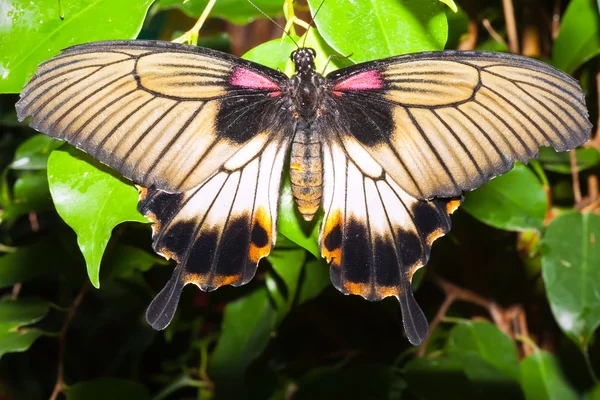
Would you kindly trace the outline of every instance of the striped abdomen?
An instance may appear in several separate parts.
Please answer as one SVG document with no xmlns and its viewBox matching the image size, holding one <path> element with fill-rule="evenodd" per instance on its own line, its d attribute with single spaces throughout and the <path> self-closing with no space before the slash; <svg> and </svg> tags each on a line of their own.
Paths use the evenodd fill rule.
<svg viewBox="0 0 600 400">
<path fill-rule="evenodd" d="M 296 132 L 292 146 L 290 161 L 290 168 L 291 188 L 300 212 L 306 221 L 312 220 L 320 205 L 322 197 L 323 174 L 321 154 L 321 144 L 317 133 L 309 129 L 308 130 L 299 128 Z"/>
</svg>

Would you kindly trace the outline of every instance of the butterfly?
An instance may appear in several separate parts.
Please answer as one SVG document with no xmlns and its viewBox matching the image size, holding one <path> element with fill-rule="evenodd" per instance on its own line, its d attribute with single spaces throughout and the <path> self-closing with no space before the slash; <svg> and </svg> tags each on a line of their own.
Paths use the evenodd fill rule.
<svg viewBox="0 0 600 400">
<path fill-rule="evenodd" d="M 427 263 L 433 241 L 451 230 L 450 214 L 461 204 L 462 194 L 511 169 L 515 161 L 525 162 L 537 156 L 542 145 L 564 152 L 588 141 L 591 129 L 583 94 L 576 80 L 545 63 L 516 55 L 474 51 L 449 51 L 416 53 L 358 64 L 321 76 L 314 67 L 315 50 L 300 47 L 291 54 L 296 73 L 290 78 L 281 72 L 222 52 L 193 46 L 155 41 L 106 41 L 73 46 L 38 67 L 36 73 L 22 91 L 16 107 L 20 122 L 30 115 L 32 128 L 78 147 L 131 180 L 140 187 L 139 210 L 153 221 L 153 249 L 164 257 L 178 261 L 171 278 L 146 311 L 147 322 L 156 329 L 164 329 L 173 318 L 183 286 L 191 283 L 208 292 L 224 285 L 240 286 L 252 280 L 259 260 L 268 255 L 275 244 L 280 186 L 288 160 L 291 187 L 300 215 L 309 222 L 321 206 L 324 213 L 319 240 L 321 254 L 329 263 L 332 284 L 343 293 L 359 295 L 373 302 L 392 295 L 399 300 L 407 339 L 416 346 L 428 335 L 427 319 L 413 297 L 410 280 L 417 269 Z"/>
</svg>

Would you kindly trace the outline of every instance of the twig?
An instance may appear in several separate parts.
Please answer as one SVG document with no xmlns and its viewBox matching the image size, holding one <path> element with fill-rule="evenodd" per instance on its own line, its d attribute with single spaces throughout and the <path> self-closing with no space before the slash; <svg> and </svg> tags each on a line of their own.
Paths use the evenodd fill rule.
<svg viewBox="0 0 600 400">
<path fill-rule="evenodd" d="M 582 200 L 581 188 L 579 178 L 579 174 L 577 162 L 576 150 L 574 149 L 569 151 L 570 157 L 571 169 L 572 179 L 572 183 L 574 195 L 575 205 L 577 209 L 581 206 Z"/>
<path fill-rule="evenodd" d="M 64 391 L 64 361 L 66 345 L 66 342 L 68 330 L 78 308 L 81 304 L 89 286 L 89 282 L 86 282 L 82 287 L 74 301 L 69 307 L 67 311 L 66 318 L 60 332 L 59 341 L 59 349 L 57 367 L 57 377 L 54 388 L 49 400 L 56 400 L 59 394 Z"/>
<path fill-rule="evenodd" d="M 499 43 L 506 47 L 510 47 L 508 45 L 502 36 L 494 29 L 489 20 L 489 19 L 486 18 L 482 20 L 482 24 L 486 30 L 487 30 L 491 37 Z"/>
<path fill-rule="evenodd" d="M 553 14 L 552 19 L 552 25 L 551 30 L 552 38 L 554 41 L 557 37 L 560 31 L 561 19 L 561 0 L 556 0 L 554 4 Z"/>
<path fill-rule="evenodd" d="M 460 50 L 471 50 L 475 49 L 477 43 L 478 37 L 478 24 L 476 19 L 470 18 L 468 24 L 468 31 L 465 39 L 458 44 L 457 49 Z"/>
<path fill-rule="evenodd" d="M 509 49 L 512 53 L 517 54 L 519 53 L 519 48 L 517 30 L 515 17 L 513 4 L 511 0 L 503 0 L 503 7 L 509 43 Z"/>
<path fill-rule="evenodd" d="M 22 285 L 21 283 L 17 283 L 13 285 L 11 293 L 11 300 L 17 300 L 19 294 L 22 287 Z"/>
<path fill-rule="evenodd" d="M 34 232 L 38 232 L 40 228 L 38 217 L 37 213 L 35 211 L 31 211 L 28 215 L 29 220 L 31 229 Z"/>
<path fill-rule="evenodd" d="M 171 41 L 177 43 L 187 43 L 191 44 L 196 45 L 198 40 L 199 32 L 210 13 L 213 7 L 217 0 L 209 0 L 206 6 L 201 15 L 194 26 L 189 30 L 179 37 Z"/>
<path fill-rule="evenodd" d="M 430 325 L 428 334 L 425 340 L 421 344 L 418 349 L 416 353 L 417 357 L 424 357 L 428 343 L 432 333 L 439 325 L 446 315 L 450 307 L 456 299 L 453 294 L 448 294 Z"/>
</svg>

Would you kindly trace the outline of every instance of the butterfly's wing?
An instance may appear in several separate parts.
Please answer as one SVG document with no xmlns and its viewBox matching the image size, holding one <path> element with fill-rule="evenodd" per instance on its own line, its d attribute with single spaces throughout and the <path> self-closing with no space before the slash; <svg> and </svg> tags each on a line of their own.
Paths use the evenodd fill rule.
<svg viewBox="0 0 600 400">
<path fill-rule="evenodd" d="M 325 110 L 337 110 L 337 115 L 330 115 L 330 122 L 342 128 L 346 136 L 341 138 L 347 152 L 357 143 L 379 162 L 387 174 L 411 196 L 421 199 L 458 196 L 481 185 L 490 179 L 511 169 L 516 161 L 526 162 L 538 155 L 539 147 L 550 146 L 559 151 L 571 149 L 589 140 L 591 128 L 582 90 L 574 79 L 549 65 L 529 58 L 499 53 L 446 51 L 413 54 L 360 64 L 333 72 L 327 76 L 328 95 L 325 102 Z M 362 162 L 348 153 L 355 162 Z"/>
<path fill-rule="evenodd" d="M 32 127 L 53 137 L 67 141 L 123 174 L 141 187 L 139 210 L 153 221 L 154 250 L 178 262 L 172 278 L 151 304 L 146 319 L 156 330 L 166 327 L 174 314 L 183 285 L 193 283 L 205 290 L 212 290 L 222 285 L 242 285 L 253 277 L 260 259 L 269 254 L 275 238 L 280 182 L 284 159 L 295 127 L 290 114 L 285 112 L 280 89 L 288 79 L 280 72 L 222 53 L 190 46 L 159 42 L 126 41 L 92 43 L 67 49 L 58 56 L 40 65 L 35 75 L 23 90 L 17 108 L 19 119 L 32 115 Z"/>
<path fill-rule="evenodd" d="M 192 189 L 212 175 L 225 161 L 243 149 L 249 157 L 258 153 L 277 132 L 262 129 L 273 122 L 281 93 L 279 89 L 288 79 L 282 73 L 224 53 L 186 45 L 152 41 L 107 41 L 74 46 L 39 66 L 34 76 L 21 92 L 21 99 L 16 105 L 19 121 L 32 114 L 31 127 L 80 148 L 141 186 L 152 187 L 170 192 L 182 192 Z"/>
<path fill-rule="evenodd" d="M 427 336 L 427 320 L 414 298 L 411 289 L 411 279 L 417 269 L 427 263 L 433 241 L 450 230 L 451 223 L 449 215 L 459 206 L 461 198 L 424 201 L 410 196 L 384 172 L 380 164 L 356 143 L 355 150 L 350 157 L 340 138 L 350 133 L 341 131 L 334 125 L 327 125 L 326 120 L 319 127 L 324 136 L 323 149 L 324 193 L 323 200 L 324 216 L 320 236 L 321 254 L 331 263 L 330 272 L 332 282 L 337 289 L 346 294 L 356 294 L 373 301 L 394 295 L 400 302 L 405 330 L 411 344 L 418 344 Z"/>
</svg>

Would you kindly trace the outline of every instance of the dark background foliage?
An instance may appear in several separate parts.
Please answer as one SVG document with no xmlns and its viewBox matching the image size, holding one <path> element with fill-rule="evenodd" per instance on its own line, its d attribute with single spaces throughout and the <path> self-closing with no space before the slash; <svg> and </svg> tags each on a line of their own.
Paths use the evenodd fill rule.
<svg viewBox="0 0 600 400">
<path fill-rule="evenodd" d="M 281 30 L 264 18 L 245 0 L 217 0 L 200 32 L 185 33 L 205 10 L 207 0 L 42 0 L 6 0 L 0 3 L 0 226 L 0 399 L 180 399 L 237 398 L 268 399 L 341 398 L 400 399 L 600 399 L 600 349 L 593 335 L 600 321 L 600 250 L 599 135 L 577 151 L 559 154 L 543 148 L 539 160 L 517 168 L 471 193 L 453 218 L 453 230 L 434 245 L 431 260 L 413 282 L 432 326 L 429 341 L 414 349 L 404 337 L 399 309 L 393 298 L 374 304 L 357 297 L 341 295 L 330 285 L 326 263 L 319 257 L 316 242 L 318 224 L 305 224 L 297 219 L 288 184 L 283 188 L 277 249 L 260 266 L 256 278 L 243 288 L 226 287 L 209 294 L 187 287 L 173 322 L 164 332 L 155 332 L 143 321 L 145 307 L 170 276 L 173 265 L 151 252 L 150 225 L 135 209 L 137 192 L 133 186 L 80 152 L 41 135 L 16 120 L 14 106 L 20 90 L 40 62 L 70 45 L 96 40 L 137 38 L 187 41 L 236 54 L 291 73 L 289 54 L 295 47 L 288 38 L 281 42 Z M 598 117 L 600 14 L 595 0 L 460 1 L 444 0 L 326 0 L 305 42 L 318 51 L 317 67 L 322 68 L 327 57 L 335 54 L 329 70 L 357 62 L 415 51 L 450 49 L 481 49 L 517 53 L 545 60 L 580 79 L 593 123 Z M 256 0 L 257 6 L 280 23 L 295 22 L 291 35 L 298 40 L 322 0 L 282 4 L 282 0 Z"/>
</svg>

